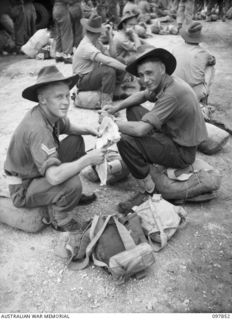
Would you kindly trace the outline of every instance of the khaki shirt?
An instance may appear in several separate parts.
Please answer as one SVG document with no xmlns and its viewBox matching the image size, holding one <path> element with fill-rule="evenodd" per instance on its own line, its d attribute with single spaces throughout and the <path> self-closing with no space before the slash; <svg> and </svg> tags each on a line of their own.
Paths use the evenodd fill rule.
<svg viewBox="0 0 232 320">
<path fill-rule="evenodd" d="M 126 62 L 127 58 L 137 51 L 136 50 L 135 43 L 130 39 L 128 35 L 126 35 L 124 31 L 118 31 L 115 35 L 113 39 L 112 48 L 111 47 L 112 52 L 112 56 L 117 59 L 121 61 Z"/>
<path fill-rule="evenodd" d="M 38 105 L 28 112 L 14 133 L 10 142 L 4 167 L 6 173 L 20 177 L 23 179 L 29 179 L 44 176 L 48 168 L 55 165 L 59 165 L 61 162 L 58 153 L 59 142 L 58 138 L 59 134 L 68 133 L 70 125 L 68 118 L 57 121 L 54 126 L 50 123 L 42 109 Z"/>
<path fill-rule="evenodd" d="M 181 79 L 173 77 L 167 75 L 160 91 L 158 94 L 151 92 L 145 91 L 146 98 L 150 101 L 155 102 L 155 104 L 152 110 L 143 116 L 142 121 L 149 123 L 162 132 L 170 137 L 173 141 L 182 146 L 191 147 L 197 146 L 207 138 L 207 132 L 205 122 L 198 103 L 197 97 L 191 87 Z"/>
<path fill-rule="evenodd" d="M 94 70 L 95 68 L 98 64 L 95 60 L 96 56 L 100 53 L 102 53 L 102 50 L 98 48 L 91 42 L 87 36 L 85 36 L 81 41 L 78 46 L 73 57 L 73 74 L 77 74 L 82 75 L 87 74 Z"/>
<path fill-rule="evenodd" d="M 205 83 L 205 72 L 206 68 L 210 63 L 214 58 L 210 53 L 199 45 L 192 45 L 187 43 L 183 43 L 183 44 L 173 49 L 172 52 L 175 57 L 177 61 L 177 66 L 175 70 L 174 75 L 179 77 L 188 83 L 192 87 Z"/>
</svg>

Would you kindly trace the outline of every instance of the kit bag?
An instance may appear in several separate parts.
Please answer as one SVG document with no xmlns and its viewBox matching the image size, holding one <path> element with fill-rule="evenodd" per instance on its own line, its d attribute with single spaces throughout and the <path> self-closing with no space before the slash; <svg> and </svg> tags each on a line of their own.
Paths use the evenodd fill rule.
<svg viewBox="0 0 232 320">
<path fill-rule="evenodd" d="M 78 91 L 76 94 L 75 100 L 74 103 L 75 107 L 79 108 L 90 109 L 94 109 L 92 110 L 99 109 L 100 109 L 101 105 L 101 96 L 100 92 L 96 91 Z"/>
<path fill-rule="evenodd" d="M 44 229 L 46 226 L 43 221 L 45 221 L 44 219 L 48 218 L 48 214 L 45 207 L 26 209 L 28 208 L 17 208 L 13 205 L 11 200 L 7 198 L 0 198 L 0 222 L 14 228 L 27 232 L 32 233 L 36 233 Z"/>
<path fill-rule="evenodd" d="M 186 212 L 183 208 L 179 206 L 175 206 L 163 199 L 160 194 L 154 194 L 153 197 L 148 197 L 150 198 L 139 206 L 133 207 L 133 209 L 141 219 L 142 227 L 145 233 L 148 238 L 150 243 L 153 242 L 153 248 L 157 251 L 159 251 L 166 246 L 169 239 L 175 234 L 178 229 L 183 227 L 186 223 Z"/>
<path fill-rule="evenodd" d="M 80 260 L 83 258 L 83 249 L 80 244 L 78 252 L 71 257 L 70 269 L 79 270 L 86 268 L 92 260 L 95 265 L 103 268 L 110 272 L 115 280 L 122 282 L 126 281 L 131 276 L 137 276 L 138 279 L 146 276 L 147 268 L 153 264 L 155 260 L 153 249 L 150 244 L 148 244 L 141 226 L 139 217 L 134 212 L 131 216 L 120 221 L 116 215 L 102 216 L 95 215 L 93 219 L 90 227 L 86 232 L 84 238 L 84 245 L 86 246 L 84 259 Z M 89 241 L 87 247 L 86 235 L 88 233 Z"/>
<path fill-rule="evenodd" d="M 230 134 L 226 131 L 212 124 L 208 123 L 206 123 L 207 132 L 208 134 L 208 138 L 199 145 L 198 150 L 203 153 L 210 155 L 214 154 L 220 151 L 227 142 L 229 139 Z"/>
<path fill-rule="evenodd" d="M 217 191 L 221 184 L 221 176 L 218 170 L 215 169 L 204 161 L 200 159 L 196 159 L 192 165 L 185 169 L 180 170 L 176 169 L 168 169 L 158 165 L 152 166 L 150 172 L 155 184 L 157 192 L 161 194 L 164 199 L 169 200 L 173 200 L 183 202 L 202 202 L 211 200 L 217 196 Z"/>
</svg>

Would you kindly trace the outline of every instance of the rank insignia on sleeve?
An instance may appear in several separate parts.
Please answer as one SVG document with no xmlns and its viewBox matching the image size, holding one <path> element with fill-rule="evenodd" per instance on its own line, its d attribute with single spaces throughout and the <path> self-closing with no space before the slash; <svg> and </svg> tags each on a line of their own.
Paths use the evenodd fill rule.
<svg viewBox="0 0 232 320">
<path fill-rule="evenodd" d="M 49 149 L 46 145 L 42 144 L 41 145 L 41 149 L 46 153 L 48 154 L 46 155 L 50 155 L 56 152 L 56 148 L 54 147 Z"/>
</svg>

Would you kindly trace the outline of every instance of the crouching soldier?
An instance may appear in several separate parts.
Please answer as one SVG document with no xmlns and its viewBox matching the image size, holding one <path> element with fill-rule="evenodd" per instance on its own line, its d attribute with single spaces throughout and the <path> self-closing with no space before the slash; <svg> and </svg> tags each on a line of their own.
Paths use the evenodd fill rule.
<svg viewBox="0 0 232 320">
<path fill-rule="evenodd" d="M 118 143 L 118 148 L 122 158 L 131 173 L 137 180 L 140 188 L 139 193 L 127 201 L 119 204 L 119 211 L 122 213 L 128 213 L 135 205 L 139 205 L 147 199 L 148 195 L 152 195 L 155 191 L 155 185 L 150 174 L 150 164 L 157 164 L 173 168 L 185 168 L 194 162 L 198 144 L 207 138 L 206 126 L 200 110 L 198 100 L 192 89 L 187 83 L 180 79 L 171 76 L 176 67 L 176 61 L 173 55 L 166 50 L 159 48 L 155 48 L 149 45 L 140 46 L 132 62 L 127 66 L 126 71 L 139 78 L 147 89 L 134 94 L 116 106 L 105 106 L 104 110 L 111 114 L 123 109 L 127 109 L 126 112 L 128 121 L 116 120 L 120 131 L 125 134 Z M 139 105 L 148 100 L 155 103 L 151 112 Z"/>
<path fill-rule="evenodd" d="M 86 155 L 84 141 L 81 134 L 99 135 L 97 131 L 93 126 L 75 125 L 70 122 L 67 117 L 69 106 L 70 89 L 76 84 L 78 75 L 67 78 L 64 77 L 55 66 L 48 66 L 41 69 L 38 75 L 36 84 L 25 89 L 22 94 L 23 97 L 38 104 L 29 111 L 17 128 L 11 140 L 8 150 L 4 168 L 8 178 L 10 195 L 14 205 L 17 207 L 32 208 L 37 207 L 47 207 L 52 225 L 57 231 L 70 231 L 77 230 L 79 225 L 74 216 L 69 213 L 79 204 L 87 204 L 96 199 L 95 193 L 89 196 L 82 194 L 82 184 L 79 175 L 80 171 L 87 166 L 93 164 L 100 164 L 104 158 L 104 150 L 93 150 Z M 68 136 L 60 142 L 59 139 L 59 134 L 67 134 Z"/>
</svg>

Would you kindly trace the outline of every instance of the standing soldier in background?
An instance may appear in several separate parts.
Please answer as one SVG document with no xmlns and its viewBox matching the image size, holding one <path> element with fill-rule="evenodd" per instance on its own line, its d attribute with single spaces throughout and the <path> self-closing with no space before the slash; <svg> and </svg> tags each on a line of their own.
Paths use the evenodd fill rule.
<svg viewBox="0 0 232 320">
<path fill-rule="evenodd" d="M 33 2 L 35 1 L 33 0 L 24 0 L 24 4 L 25 20 L 25 42 L 27 42 L 36 31 L 36 11 Z"/>
<path fill-rule="evenodd" d="M 81 2 L 80 0 L 70 0 L 69 6 L 69 10 L 70 12 L 72 25 L 73 33 L 73 47 L 76 48 L 77 48 L 80 42 L 83 37 L 83 29 L 81 24 L 80 21 L 82 17 L 82 13 Z"/>
<path fill-rule="evenodd" d="M 184 25 L 190 25 L 192 21 L 194 10 L 194 1 L 192 0 L 180 0 L 179 3 L 177 13 L 177 19 L 178 31 Z"/>
<path fill-rule="evenodd" d="M 53 19 L 55 23 L 56 33 L 56 62 L 59 62 L 72 63 L 72 57 L 71 57 L 73 50 L 73 33 L 71 19 L 68 6 L 69 0 L 55 0 L 54 6 L 53 9 Z"/>
</svg>

